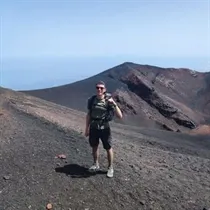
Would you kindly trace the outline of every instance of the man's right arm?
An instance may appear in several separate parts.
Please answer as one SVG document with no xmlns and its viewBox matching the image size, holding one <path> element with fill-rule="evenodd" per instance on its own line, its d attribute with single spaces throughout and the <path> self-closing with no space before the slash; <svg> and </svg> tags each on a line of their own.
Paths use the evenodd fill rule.
<svg viewBox="0 0 210 210">
<path fill-rule="evenodd" d="M 86 115 L 86 130 L 89 129 L 90 121 L 90 117 L 89 110 Z"/>
<path fill-rule="evenodd" d="M 87 107 L 88 111 L 86 115 L 86 121 L 85 134 L 87 137 L 89 135 L 89 131 L 90 121 L 90 99 L 88 99 Z"/>
</svg>

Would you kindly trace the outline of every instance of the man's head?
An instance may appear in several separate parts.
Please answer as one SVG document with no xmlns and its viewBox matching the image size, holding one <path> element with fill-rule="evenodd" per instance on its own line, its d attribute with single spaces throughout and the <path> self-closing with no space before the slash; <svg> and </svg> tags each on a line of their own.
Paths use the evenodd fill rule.
<svg viewBox="0 0 210 210">
<path fill-rule="evenodd" d="M 96 83 L 96 86 L 97 94 L 99 97 L 103 96 L 106 91 L 106 87 L 104 82 L 102 81 L 100 81 Z"/>
</svg>

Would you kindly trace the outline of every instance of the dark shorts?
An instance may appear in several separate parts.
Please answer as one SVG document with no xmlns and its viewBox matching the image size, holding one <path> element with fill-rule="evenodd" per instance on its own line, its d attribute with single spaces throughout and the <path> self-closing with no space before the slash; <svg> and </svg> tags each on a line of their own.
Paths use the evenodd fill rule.
<svg viewBox="0 0 210 210">
<path fill-rule="evenodd" d="M 102 129 L 90 128 L 89 137 L 89 142 L 91 147 L 95 147 L 99 145 L 99 139 L 101 139 L 103 146 L 104 149 L 109 150 L 111 148 L 112 144 L 112 138 L 111 131 L 110 127 Z"/>
</svg>

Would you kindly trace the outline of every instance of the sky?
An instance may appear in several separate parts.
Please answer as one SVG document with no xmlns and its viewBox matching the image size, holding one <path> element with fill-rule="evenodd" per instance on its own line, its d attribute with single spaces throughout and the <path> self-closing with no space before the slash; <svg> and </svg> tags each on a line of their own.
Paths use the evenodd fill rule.
<svg viewBox="0 0 210 210">
<path fill-rule="evenodd" d="M 127 61 L 142 64 L 154 65 L 164 67 L 184 67 L 193 69 L 199 71 L 210 71 L 210 0 L 181 0 L 155 0 L 150 0 L 144 1 L 138 0 L 76 0 L 19 0 L 14 1 L 8 0 L 0 0 L 0 47 L 1 63 L 0 76 L 0 86 L 15 89 L 35 89 L 68 83 L 83 79 L 105 70 L 119 64 Z"/>
</svg>

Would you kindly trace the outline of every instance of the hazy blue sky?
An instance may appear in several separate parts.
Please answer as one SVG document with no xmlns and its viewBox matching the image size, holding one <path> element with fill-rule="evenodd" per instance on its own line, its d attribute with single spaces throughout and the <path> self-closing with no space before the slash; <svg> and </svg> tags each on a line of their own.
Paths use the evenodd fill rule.
<svg viewBox="0 0 210 210">
<path fill-rule="evenodd" d="M 130 61 L 145 64 L 157 65 L 165 67 L 188 67 L 200 71 L 210 71 L 210 31 L 209 0 L 201 1 L 186 0 L 140 1 L 125 0 L 119 1 L 115 0 L 91 1 L 70 0 L 66 1 L 40 0 L 26 0 L 18 1 L 0 0 L 1 27 L 1 85 L 15 89 L 25 89 L 38 88 L 66 83 L 84 78 L 126 61 Z M 87 72 L 81 74 L 81 70 L 86 70 Z M 55 71 L 50 74 L 50 70 Z"/>
</svg>

